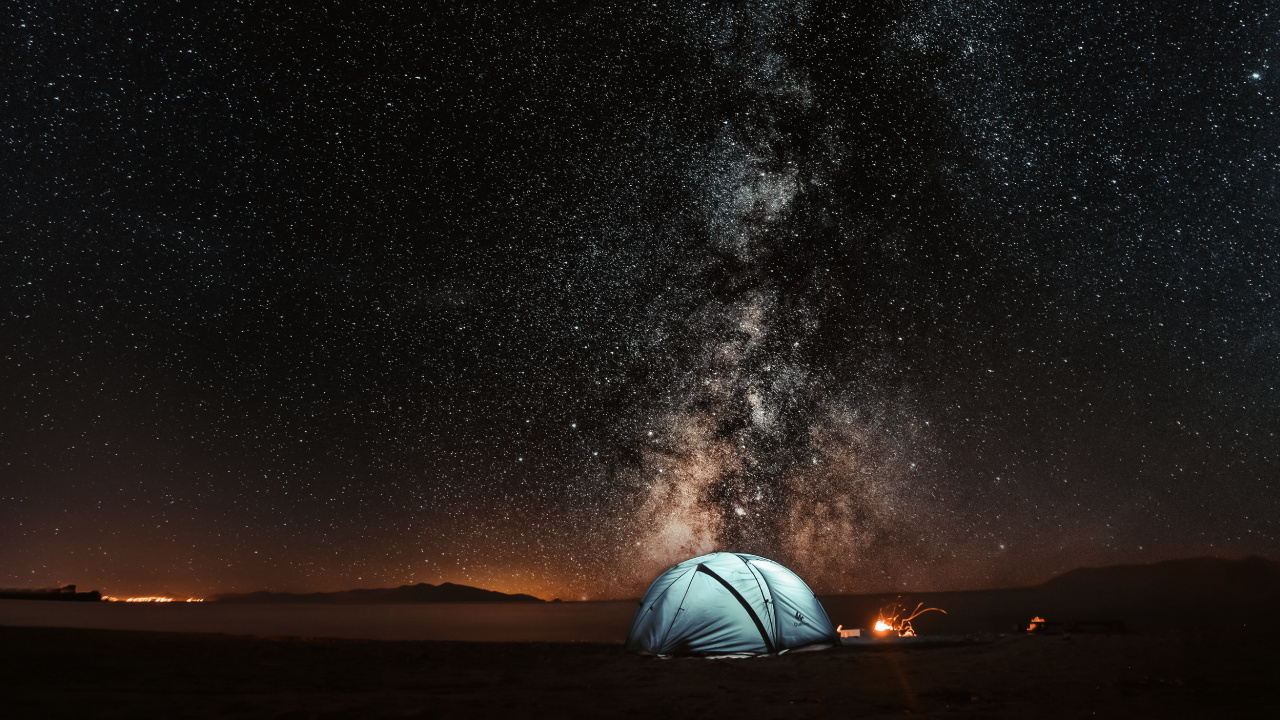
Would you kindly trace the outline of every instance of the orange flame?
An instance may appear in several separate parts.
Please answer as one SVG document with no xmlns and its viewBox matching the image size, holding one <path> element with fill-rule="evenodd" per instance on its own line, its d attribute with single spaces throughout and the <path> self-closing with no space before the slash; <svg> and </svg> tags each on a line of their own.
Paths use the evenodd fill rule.
<svg viewBox="0 0 1280 720">
<path fill-rule="evenodd" d="M 946 614 L 946 611 L 936 607 L 924 608 L 923 603 L 919 603 L 915 609 L 905 618 L 901 617 L 906 610 L 895 604 L 881 609 L 873 630 L 880 635 L 886 635 L 891 632 L 895 633 L 901 637 L 914 637 L 916 634 L 910 622 L 925 612 L 936 611 Z"/>
</svg>

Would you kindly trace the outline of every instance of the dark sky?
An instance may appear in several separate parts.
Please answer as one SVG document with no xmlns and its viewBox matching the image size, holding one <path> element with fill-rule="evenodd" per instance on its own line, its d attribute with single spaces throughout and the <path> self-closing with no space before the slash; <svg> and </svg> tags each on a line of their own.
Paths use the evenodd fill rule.
<svg viewBox="0 0 1280 720">
<path fill-rule="evenodd" d="M 1043 11 L 1018 2 L 709 2 L 424 2 L 407 9 L 372 4 L 20 2 L 4 29 L 0 186 L 0 587 L 75 583 L 116 594 L 333 589 L 449 581 L 564 598 L 636 597 L 662 567 L 711 548 L 758 552 L 791 565 L 820 592 L 987 587 L 1037 582 L 1073 567 L 1209 554 L 1280 554 L 1280 117 L 1280 7 L 1270 3 L 1075 2 Z"/>
</svg>

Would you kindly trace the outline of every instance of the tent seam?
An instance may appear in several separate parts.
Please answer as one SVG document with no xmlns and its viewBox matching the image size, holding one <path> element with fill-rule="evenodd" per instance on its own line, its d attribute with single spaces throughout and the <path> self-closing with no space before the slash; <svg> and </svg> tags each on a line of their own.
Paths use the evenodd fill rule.
<svg viewBox="0 0 1280 720">
<path fill-rule="evenodd" d="M 686 599 L 693 582 L 693 578 L 696 577 L 696 567 L 690 573 L 691 576 L 689 584 L 679 606 L 670 623 L 662 639 L 658 645 L 659 655 L 664 648 L 666 640 L 670 633 L 675 621 L 679 616 L 683 609 L 683 604 Z M 673 581 L 672 585 L 676 584 Z"/>
<path fill-rule="evenodd" d="M 777 594 L 773 592 L 773 585 L 769 584 L 769 577 L 762 572 L 758 567 L 756 570 L 764 581 L 764 587 L 769 588 L 769 594 Z M 778 622 L 778 602 L 773 602 L 773 624 L 774 628 L 781 628 L 782 624 Z M 831 620 L 827 620 L 827 623 L 831 623 Z M 803 583 L 804 579 L 799 581 Z"/>
<path fill-rule="evenodd" d="M 649 605 L 650 609 L 660 601 L 663 596 L 686 574 L 693 571 L 692 569 L 679 575 L 665 588 L 657 595 Z"/>
<path fill-rule="evenodd" d="M 756 626 L 764 642 L 766 651 L 771 654 L 776 652 L 776 648 L 755 611 L 746 600 L 730 583 L 700 562 L 696 570 L 712 577 L 728 590 L 745 610 Z"/>
<path fill-rule="evenodd" d="M 772 600 L 773 592 L 763 574 L 758 572 L 742 554 L 735 554 L 748 568 L 756 582 L 757 586 L 766 605 L 766 608 L 773 606 L 774 610 L 770 614 L 773 635 L 778 636 L 778 625 L 776 615 L 776 604 Z M 760 588 L 760 583 L 763 578 L 765 587 L 769 587 L 769 598 L 765 597 L 763 588 Z"/>
</svg>

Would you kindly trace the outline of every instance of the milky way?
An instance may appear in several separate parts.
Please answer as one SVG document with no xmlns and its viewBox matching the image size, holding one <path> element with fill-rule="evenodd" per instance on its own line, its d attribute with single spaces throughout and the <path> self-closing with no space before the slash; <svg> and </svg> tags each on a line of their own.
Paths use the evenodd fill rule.
<svg viewBox="0 0 1280 720">
<path fill-rule="evenodd" d="M 1044 10 L 996 1 L 882 3 L 767 2 L 434 4 L 349 10 L 274 3 L 221 8 L 21 4 L 6 32 L 0 315 L 0 586 L 92 585 L 117 594 L 336 589 L 446 580 L 556 597 L 634 597 L 660 568 L 705 549 L 741 549 L 781 559 L 822 591 L 977 587 L 1037 582 L 1071 567 L 1201 554 L 1277 553 L 1280 338 L 1280 128 L 1275 115 L 1280 16 L 1265 7 L 1101 2 Z"/>
<path fill-rule="evenodd" d="M 641 578 L 687 557 L 720 549 L 738 549 L 780 557 L 830 585 L 827 573 L 855 573 L 868 543 L 890 530 L 909 526 L 923 509 L 905 501 L 907 467 L 916 438 L 892 438 L 872 407 L 880 398 L 866 388 L 838 384 L 798 348 L 820 330 L 808 293 L 791 303 L 796 284 L 827 283 L 830 267 L 807 268 L 806 278 L 771 277 L 774 255 L 808 227 L 791 219 L 801 194 L 822 194 L 825 166 L 840 164 L 841 156 L 822 126 L 838 121 L 817 110 L 808 79 L 778 51 L 808 17 L 803 4 L 775 4 L 690 14 L 691 33 L 705 40 L 720 83 L 739 96 L 740 110 L 724 118 L 691 177 L 705 222 L 709 249 L 697 272 L 715 283 L 714 292 L 680 330 L 695 343 L 689 368 L 673 381 L 660 411 L 647 423 L 638 478 L 646 492 L 638 519 L 636 572 Z M 799 142 L 787 128 L 796 124 L 819 128 Z"/>
</svg>

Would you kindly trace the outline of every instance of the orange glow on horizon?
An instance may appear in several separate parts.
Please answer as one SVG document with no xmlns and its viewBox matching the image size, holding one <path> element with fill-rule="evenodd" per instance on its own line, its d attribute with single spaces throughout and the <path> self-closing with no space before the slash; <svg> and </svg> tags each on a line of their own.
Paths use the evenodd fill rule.
<svg viewBox="0 0 1280 720">
<path fill-rule="evenodd" d="M 194 598 L 190 597 L 183 599 L 165 596 L 148 596 L 126 597 L 103 596 L 101 600 L 111 602 L 148 603 L 191 602 L 203 602 L 203 598 Z"/>
</svg>

